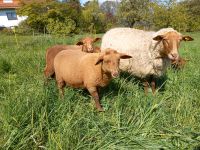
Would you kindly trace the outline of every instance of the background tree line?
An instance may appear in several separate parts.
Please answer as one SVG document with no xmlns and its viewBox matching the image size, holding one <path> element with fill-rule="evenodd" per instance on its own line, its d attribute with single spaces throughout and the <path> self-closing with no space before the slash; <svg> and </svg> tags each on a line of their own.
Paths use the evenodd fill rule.
<svg viewBox="0 0 200 150">
<path fill-rule="evenodd" d="M 17 10 L 19 15 L 28 16 L 28 17 L 25 21 L 21 23 L 17 30 L 20 33 L 25 33 L 34 31 L 38 32 L 55 34 L 60 35 L 76 34 L 84 32 L 95 33 L 103 33 L 109 29 L 113 27 L 122 26 L 128 27 L 132 27 L 149 30 L 150 29 L 157 29 L 165 27 L 172 27 L 180 31 L 200 31 L 200 0 L 184 0 L 180 1 L 176 0 L 131 0 L 109 1 L 99 4 L 98 0 L 90 1 L 86 3 L 82 6 L 79 0 L 64 0 L 60 1 L 56 0 L 21 0 L 21 7 Z"/>
</svg>

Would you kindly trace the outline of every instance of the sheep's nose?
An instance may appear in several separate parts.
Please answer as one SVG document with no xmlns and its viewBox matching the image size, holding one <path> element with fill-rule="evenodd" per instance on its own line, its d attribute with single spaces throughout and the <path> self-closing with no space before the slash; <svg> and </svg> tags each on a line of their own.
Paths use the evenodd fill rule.
<svg viewBox="0 0 200 150">
<path fill-rule="evenodd" d="M 172 53 L 174 54 L 171 54 L 174 59 L 178 58 L 178 54 L 176 53 Z"/>
<path fill-rule="evenodd" d="M 112 75 L 115 79 L 118 75 L 119 77 L 119 72 L 113 72 Z"/>
<path fill-rule="evenodd" d="M 89 48 L 88 49 L 89 52 L 93 51 L 93 48 L 91 47 Z"/>
</svg>

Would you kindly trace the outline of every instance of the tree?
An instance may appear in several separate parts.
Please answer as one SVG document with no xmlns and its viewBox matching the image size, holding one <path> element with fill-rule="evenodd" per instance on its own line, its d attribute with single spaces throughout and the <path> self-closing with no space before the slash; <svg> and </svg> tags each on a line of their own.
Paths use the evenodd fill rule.
<svg viewBox="0 0 200 150">
<path fill-rule="evenodd" d="M 117 20 L 116 16 L 117 10 L 119 3 L 114 1 L 106 1 L 102 3 L 100 7 L 100 8 L 103 12 L 104 14 L 105 12 L 106 22 L 105 30 L 107 30 L 115 26 L 116 26 L 117 22 Z"/>
<path fill-rule="evenodd" d="M 40 32 L 42 32 L 45 30 L 49 32 L 49 33 L 58 34 L 63 34 L 65 35 L 73 32 L 77 32 L 75 30 L 81 26 L 80 22 L 81 10 L 80 3 L 76 2 L 70 2 L 62 3 L 54 1 L 44 2 L 27 2 L 26 0 L 26 3 L 22 3 L 22 7 L 18 10 L 19 15 L 28 16 L 27 20 L 26 18 L 26 23 L 32 28 Z"/>
<path fill-rule="evenodd" d="M 117 1 L 107 1 L 103 2 L 100 6 L 100 9 L 104 12 L 108 14 L 110 14 L 115 15 L 117 12 L 117 8 L 119 4 Z"/>
<path fill-rule="evenodd" d="M 166 1 L 159 2 L 157 1 L 152 4 L 153 12 L 153 22 L 155 27 L 157 28 L 161 28 L 172 27 L 180 31 L 185 31 L 187 28 L 187 23 L 188 15 L 186 9 L 186 7 L 177 1 L 175 0 L 164 0 Z"/>
<path fill-rule="evenodd" d="M 109 29 L 119 25 L 121 26 L 150 29 L 151 28 L 158 29 L 168 27 L 172 27 L 180 31 L 193 31 L 200 30 L 200 4 L 199 0 L 130 0 L 106 1 L 99 6 L 98 0 L 89 1 L 82 6 L 80 4 L 80 0 L 21 0 L 21 6 L 18 10 L 18 14 L 28 17 L 25 22 L 20 25 L 23 32 L 26 27 L 28 32 L 32 32 L 32 29 L 37 31 L 42 32 L 46 31 L 53 34 L 67 34 L 84 32 L 97 33 L 102 33 Z"/>
<path fill-rule="evenodd" d="M 150 0 L 122 0 L 120 4 L 119 3 L 119 8 L 117 12 L 117 15 L 119 23 L 125 26 L 129 27 L 133 27 L 133 26 L 136 22 L 145 21 L 147 16 L 149 13 L 149 8 Z"/>
<path fill-rule="evenodd" d="M 180 5 L 182 4 L 178 2 L 174 2 L 173 4 L 172 2 L 172 7 L 170 13 L 170 26 L 171 26 L 179 31 L 185 31 L 187 30 L 187 26 L 189 17 L 187 13 L 186 7 L 184 5 Z"/>
<path fill-rule="evenodd" d="M 105 15 L 101 10 L 99 6 L 99 4 L 97 0 L 93 0 L 95 1 L 89 1 L 85 4 L 83 9 L 82 12 L 84 23 L 84 31 L 94 33 L 100 33 L 105 32 L 105 25 L 106 21 L 105 19 Z"/>
<path fill-rule="evenodd" d="M 188 31 L 195 31 L 200 30 L 200 1 L 198 0 L 186 0 L 181 4 L 185 5 L 187 13 L 188 13 L 189 17 L 187 21 L 188 23 Z"/>
</svg>

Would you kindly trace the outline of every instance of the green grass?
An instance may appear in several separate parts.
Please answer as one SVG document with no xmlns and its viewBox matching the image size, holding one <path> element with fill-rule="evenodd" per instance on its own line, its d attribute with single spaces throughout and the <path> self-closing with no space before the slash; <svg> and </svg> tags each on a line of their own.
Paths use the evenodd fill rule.
<svg viewBox="0 0 200 150">
<path fill-rule="evenodd" d="M 8 36 L 0 34 L 0 149 L 22 150 L 39 149 L 57 150 L 78 149 L 116 149 L 120 150 L 135 149 L 191 149 L 196 150 L 200 148 L 200 69 L 200 33 L 192 33 L 190 34 L 196 41 L 183 43 L 180 50 L 182 57 L 190 59 L 183 70 L 175 71 L 169 68 L 167 75 L 167 79 L 161 91 L 154 96 L 151 95 L 145 96 L 142 87 L 139 82 L 135 79 L 122 74 L 120 78 L 113 80 L 109 86 L 101 90 L 101 103 L 106 111 L 102 113 L 97 112 L 92 103 L 89 95 L 86 91 L 69 88 L 65 88 L 65 93 L 64 100 L 58 99 L 58 91 L 54 80 L 50 81 L 49 86 L 44 86 L 43 70 L 45 65 L 45 49 L 53 44 L 73 43 L 83 36 L 66 37 L 62 38 L 47 36 L 17 36 L 18 46 L 14 36 Z"/>
</svg>

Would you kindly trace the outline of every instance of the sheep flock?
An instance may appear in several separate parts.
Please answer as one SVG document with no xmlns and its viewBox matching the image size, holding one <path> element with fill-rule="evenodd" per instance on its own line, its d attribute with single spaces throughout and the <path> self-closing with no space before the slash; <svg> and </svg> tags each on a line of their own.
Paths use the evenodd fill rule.
<svg viewBox="0 0 200 150">
<path fill-rule="evenodd" d="M 104 33 L 102 39 L 101 48 L 94 46 L 94 43 L 101 40 L 101 38 L 95 38 L 87 37 L 80 41 L 74 45 L 56 45 L 51 47 L 46 50 L 46 65 L 44 71 L 45 79 L 45 83 L 48 83 L 48 78 L 55 78 L 61 97 L 64 95 L 64 86 L 72 86 L 70 87 L 87 89 L 94 100 L 98 111 L 104 111 L 99 100 L 99 88 L 107 86 L 112 79 L 118 77 L 121 70 L 127 72 L 134 77 L 140 78 L 143 83 L 145 93 L 146 95 L 151 84 L 152 93 L 156 94 L 156 79 L 161 77 L 166 74 L 167 67 L 171 65 L 179 69 L 185 65 L 186 59 L 180 57 L 179 50 L 180 43 L 183 41 L 193 41 L 192 37 L 180 33 L 172 28 L 165 28 L 161 29 L 156 32 L 152 31 L 147 31 L 130 28 L 114 28 Z"/>
</svg>

